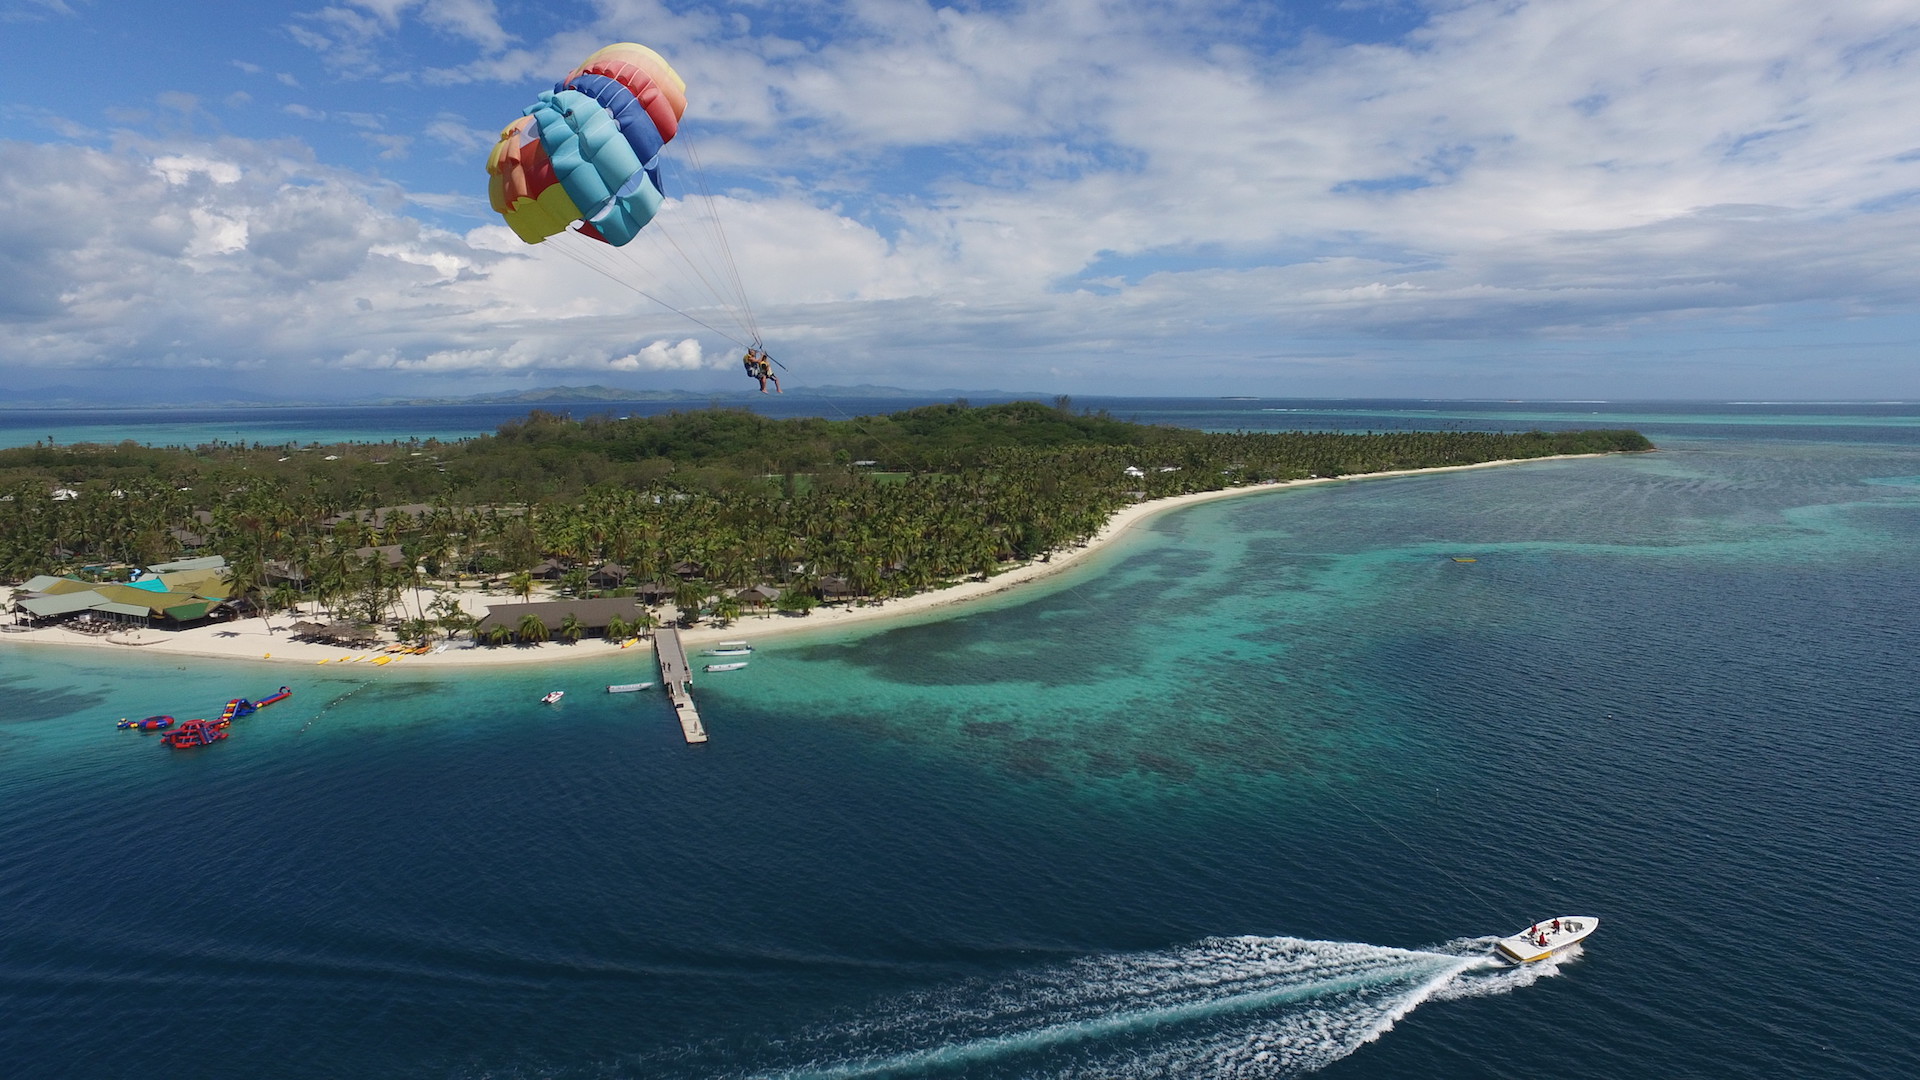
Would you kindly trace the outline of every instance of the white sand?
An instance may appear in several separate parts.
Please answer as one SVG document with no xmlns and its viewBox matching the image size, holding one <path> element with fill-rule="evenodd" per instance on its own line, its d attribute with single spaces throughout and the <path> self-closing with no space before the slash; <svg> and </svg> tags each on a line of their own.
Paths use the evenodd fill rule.
<svg viewBox="0 0 1920 1080">
<path fill-rule="evenodd" d="M 380 657 L 394 655 L 384 668 L 400 668 L 522 664 L 609 657 L 621 651 L 620 643 L 592 637 L 575 644 L 557 643 L 488 647 L 460 639 L 438 653 L 399 656 L 374 649 L 351 649 L 291 640 L 292 623 L 321 617 L 310 614 L 278 614 L 267 619 L 253 618 L 177 631 L 146 629 L 95 637 L 55 626 L 0 634 L 0 649 L 43 645 L 74 646 L 290 664 L 351 664 L 370 669 Z M 1053 554 L 1050 561 L 1022 564 L 983 581 L 972 580 L 902 599 L 818 608 L 806 616 L 748 614 L 725 628 L 704 624 L 681 633 L 690 647 L 739 638 L 759 639 L 792 633 L 829 634 L 850 628 L 945 617 L 953 609 L 1068 570 L 1141 522 L 1173 509 L 1218 499 L 1294 490 L 1302 487 L 1606 455 L 1593 454 L 1497 461 L 1429 469 L 1397 471 L 1246 486 L 1143 502 L 1122 509 L 1086 544 Z M 519 601 L 514 596 L 463 589 L 455 594 L 464 608 L 478 617 L 490 606 L 509 607 Z M 410 612 L 431 606 L 438 592 L 424 589 L 419 599 L 409 590 L 401 601 Z M 644 641 L 626 651 L 651 650 Z"/>
</svg>

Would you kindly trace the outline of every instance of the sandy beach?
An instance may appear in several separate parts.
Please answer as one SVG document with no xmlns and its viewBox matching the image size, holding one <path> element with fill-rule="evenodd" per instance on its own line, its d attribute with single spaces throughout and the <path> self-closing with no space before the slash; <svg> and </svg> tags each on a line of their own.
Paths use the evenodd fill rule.
<svg viewBox="0 0 1920 1080">
<path fill-rule="evenodd" d="M 622 643 L 593 637 L 573 644 L 556 642 L 490 647 L 463 640 L 448 643 L 444 650 L 418 655 L 388 654 L 380 648 L 356 649 L 292 640 L 291 627 L 297 621 L 316 618 L 309 613 L 284 613 L 175 631 L 138 628 L 100 637 L 54 626 L 0 633 L 0 650 L 46 646 L 78 647 L 283 664 L 354 664 L 371 669 L 380 658 L 390 657 L 384 668 L 451 667 L 474 665 L 544 664 L 607 658 L 622 652 Z M 702 624 L 681 634 L 690 647 L 731 639 L 757 640 L 800 633 L 827 635 L 853 628 L 866 629 L 949 614 L 955 609 L 1006 593 L 1071 569 L 1137 525 L 1170 510 L 1215 500 L 1290 491 L 1309 487 L 1600 456 L 1595 454 L 1493 461 L 1464 465 L 1251 485 L 1142 502 L 1122 509 L 1086 544 L 1053 553 L 1049 561 L 1016 565 L 983 581 L 971 580 L 902 599 L 818 608 L 806 616 L 748 614 L 724 627 Z M 510 607 L 520 601 L 515 596 L 470 589 L 454 593 L 463 607 L 476 616 L 485 614 L 488 607 Z M 423 589 L 418 599 L 410 590 L 402 600 L 411 611 L 418 604 L 431 606 L 438 592 Z M 625 650 L 652 650 L 645 640 Z M 533 599 L 548 599 L 537 590 Z"/>
</svg>

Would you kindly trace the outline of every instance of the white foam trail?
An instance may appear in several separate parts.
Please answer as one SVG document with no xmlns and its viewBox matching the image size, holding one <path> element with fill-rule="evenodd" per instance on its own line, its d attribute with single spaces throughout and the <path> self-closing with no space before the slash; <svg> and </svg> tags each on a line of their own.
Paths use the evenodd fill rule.
<svg viewBox="0 0 1920 1080">
<path fill-rule="evenodd" d="M 758 1075 L 789 1080 L 851 1080 L 862 1077 L 932 1075 L 1000 1063 L 1014 1076 L 1071 1078 L 1189 1077 L 1266 1078 L 1296 1075 L 1323 1067 L 1377 1038 L 1423 1001 L 1505 993 L 1557 971 L 1558 959 L 1515 970 L 1490 958 L 1491 938 L 1460 940 L 1426 951 L 1276 937 L 1212 938 L 1175 950 L 1091 958 L 895 1000 L 859 1018 L 811 1032 L 788 1044 L 807 1064 Z"/>
</svg>

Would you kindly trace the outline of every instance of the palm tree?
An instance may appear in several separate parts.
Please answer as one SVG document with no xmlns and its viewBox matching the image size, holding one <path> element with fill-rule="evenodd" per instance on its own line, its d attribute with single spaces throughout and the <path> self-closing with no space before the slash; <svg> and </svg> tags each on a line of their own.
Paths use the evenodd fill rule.
<svg viewBox="0 0 1920 1080">
<path fill-rule="evenodd" d="M 616 613 L 609 618 L 606 630 L 606 635 L 609 640 L 623 640 L 632 634 L 632 626 L 627 619 Z"/>
<path fill-rule="evenodd" d="M 257 548 L 250 548 L 242 551 L 228 569 L 228 582 L 231 600 L 251 602 L 270 635 L 272 631 L 267 604 L 261 594 L 264 576 L 264 567 L 261 562 Z"/>
<path fill-rule="evenodd" d="M 536 643 L 550 641 L 550 634 L 544 622 L 538 615 L 529 612 L 520 619 L 517 628 L 517 637 L 524 643 Z"/>
<path fill-rule="evenodd" d="M 497 623 L 488 628 L 485 636 L 486 642 L 489 646 L 498 646 L 504 644 L 513 637 L 513 632 L 503 624 Z"/>
<path fill-rule="evenodd" d="M 431 613 L 437 618 L 441 627 L 451 636 L 463 630 L 472 630 L 479 621 L 461 607 L 456 597 L 449 593 L 443 593 L 436 597 L 430 608 Z"/>
<path fill-rule="evenodd" d="M 570 644 L 576 644 L 584 635 L 587 629 L 574 613 L 568 612 L 562 619 L 559 631 L 560 637 Z"/>
<path fill-rule="evenodd" d="M 532 574 L 527 571 L 521 571 L 513 574 L 509 580 L 509 588 L 512 593 L 521 597 L 523 602 L 529 602 L 534 587 Z"/>
<path fill-rule="evenodd" d="M 297 609 L 302 597 L 300 591 L 289 581 L 282 581 L 273 588 L 268 598 L 269 606 L 274 610 L 284 610 Z"/>
<path fill-rule="evenodd" d="M 819 601 L 812 591 L 804 588 L 790 586 L 781 593 L 776 602 L 777 609 L 782 612 L 792 612 L 803 616 L 809 614 Z"/>
<path fill-rule="evenodd" d="M 706 599 L 707 591 L 701 584 L 690 580 L 681 582 L 674 590 L 674 603 L 679 615 L 679 622 L 685 626 L 693 626 L 700 617 L 700 609 Z"/>
</svg>

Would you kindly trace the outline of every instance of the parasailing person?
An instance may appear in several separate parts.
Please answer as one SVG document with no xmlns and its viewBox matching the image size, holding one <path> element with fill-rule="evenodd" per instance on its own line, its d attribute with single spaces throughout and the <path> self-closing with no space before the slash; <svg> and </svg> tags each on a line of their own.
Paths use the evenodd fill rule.
<svg viewBox="0 0 1920 1080">
<path fill-rule="evenodd" d="M 490 205 L 521 240 L 534 245 L 554 238 L 556 251 L 720 336 L 748 348 L 743 361 L 748 375 L 782 393 L 747 297 L 747 291 L 720 223 L 716 201 L 680 123 L 687 109 L 687 83 L 658 52 L 634 42 L 618 42 L 594 52 L 524 109 L 501 133 L 487 160 Z M 662 174 L 670 145 L 680 147 L 691 171 L 693 201 L 667 199 Z M 678 272 L 665 275 L 637 249 L 680 262 Z M 679 289 L 704 290 L 706 297 L 675 295 Z"/>
<path fill-rule="evenodd" d="M 765 394 L 768 380 L 773 381 L 775 393 L 783 393 L 778 378 L 772 371 L 772 358 L 757 347 L 750 347 L 743 358 L 743 362 L 747 375 L 758 380 L 760 392 Z"/>
</svg>

